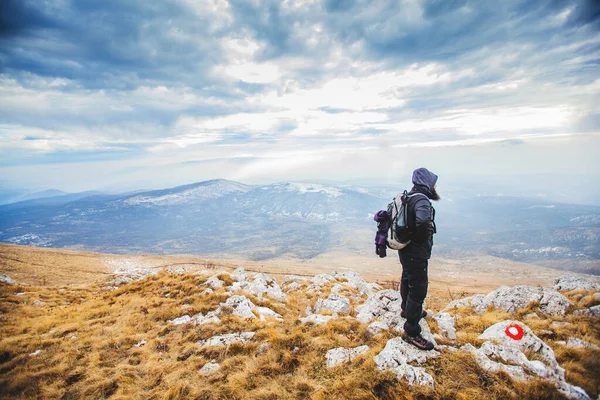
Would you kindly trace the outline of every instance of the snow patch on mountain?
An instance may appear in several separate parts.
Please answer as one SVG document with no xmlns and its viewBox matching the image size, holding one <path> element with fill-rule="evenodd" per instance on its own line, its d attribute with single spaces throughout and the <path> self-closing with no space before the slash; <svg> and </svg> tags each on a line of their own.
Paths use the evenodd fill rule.
<svg viewBox="0 0 600 400">
<path fill-rule="evenodd" d="M 322 193 L 330 197 L 337 197 L 342 196 L 342 192 L 339 188 L 317 184 L 307 183 L 282 183 L 273 185 L 265 186 L 261 189 L 266 190 L 273 189 L 281 191 L 295 192 L 299 194 L 312 193 Z"/>
<path fill-rule="evenodd" d="M 134 196 L 124 200 L 124 203 L 130 205 L 138 205 L 142 204 L 149 205 L 177 205 L 217 198 L 233 193 L 244 193 L 250 190 L 248 186 L 235 182 L 224 180 L 215 180 L 207 183 L 192 187 L 179 191 L 175 191 L 160 195 L 151 195 L 147 194 Z"/>
</svg>

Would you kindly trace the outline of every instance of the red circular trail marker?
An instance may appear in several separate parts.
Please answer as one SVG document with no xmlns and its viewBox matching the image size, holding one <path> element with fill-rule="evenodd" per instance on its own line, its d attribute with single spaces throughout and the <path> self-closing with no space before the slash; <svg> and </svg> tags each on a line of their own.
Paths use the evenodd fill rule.
<svg viewBox="0 0 600 400">
<path fill-rule="evenodd" d="M 525 332 L 524 331 L 522 327 L 516 324 L 513 324 L 508 326 L 505 330 L 505 334 L 512 339 L 517 340 L 521 340 L 523 337 Z"/>
</svg>

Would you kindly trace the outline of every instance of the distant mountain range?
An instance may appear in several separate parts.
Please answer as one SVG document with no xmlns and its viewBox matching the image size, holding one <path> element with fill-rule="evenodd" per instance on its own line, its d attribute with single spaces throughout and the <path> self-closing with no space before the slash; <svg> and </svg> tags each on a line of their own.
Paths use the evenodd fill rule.
<svg viewBox="0 0 600 400">
<path fill-rule="evenodd" d="M 376 226 L 371 217 L 377 210 L 385 208 L 395 194 L 394 187 L 347 187 L 306 183 L 281 183 L 258 186 L 223 180 L 213 180 L 167 189 L 112 195 L 90 192 L 38 198 L 0 206 L 0 241 L 14 244 L 85 249 L 112 253 L 207 254 L 236 254 L 257 260 L 286 255 L 301 258 L 310 258 L 329 251 L 343 249 L 350 252 L 367 253 L 373 251 L 373 239 Z M 455 190 L 452 194 L 436 204 L 438 232 L 435 239 L 437 254 L 459 254 L 463 252 L 482 252 L 510 259 L 532 262 L 551 260 L 600 261 L 600 207 L 555 203 L 533 199 L 499 196 L 477 196 L 465 190 Z"/>
</svg>

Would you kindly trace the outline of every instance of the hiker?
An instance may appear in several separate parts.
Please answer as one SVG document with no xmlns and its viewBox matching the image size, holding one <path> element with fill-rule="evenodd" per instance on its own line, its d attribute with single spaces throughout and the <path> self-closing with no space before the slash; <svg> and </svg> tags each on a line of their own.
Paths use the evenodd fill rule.
<svg viewBox="0 0 600 400">
<path fill-rule="evenodd" d="M 433 234 L 436 233 L 435 219 L 435 211 L 431 204 L 430 200 L 438 201 L 440 197 L 436 191 L 437 176 L 425 168 L 419 168 L 414 171 L 412 176 L 413 188 L 408 194 L 407 211 L 407 223 L 411 236 L 410 243 L 398 251 L 402 269 L 401 286 L 402 308 L 401 317 L 405 318 L 403 339 L 421 349 L 426 350 L 432 350 L 435 345 L 421 336 L 421 328 L 418 322 L 427 315 L 423 308 L 423 303 L 427 294 L 428 284 L 428 262 L 430 258 L 433 244 Z"/>
</svg>

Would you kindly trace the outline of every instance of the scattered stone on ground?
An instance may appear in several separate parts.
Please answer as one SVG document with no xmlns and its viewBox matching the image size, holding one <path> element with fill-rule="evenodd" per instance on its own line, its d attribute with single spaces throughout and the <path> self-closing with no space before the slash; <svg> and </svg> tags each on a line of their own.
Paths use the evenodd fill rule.
<svg viewBox="0 0 600 400">
<path fill-rule="evenodd" d="M 214 359 L 212 361 L 205 364 L 200 370 L 201 374 L 206 376 L 211 375 L 215 372 L 217 371 L 220 366 L 220 364 L 216 363 Z"/>
<path fill-rule="evenodd" d="M 455 327 L 454 328 L 455 317 L 446 312 L 441 312 L 433 316 L 434 320 L 435 319 L 442 334 L 442 335 L 451 340 L 456 340 L 457 338 Z"/>
<path fill-rule="evenodd" d="M 8 275 L 4 274 L 0 274 L 0 283 L 11 284 L 17 284 L 17 282 L 9 277 Z"/>
<path fill-rule="evenodd" d="M 592 317 L 600 317 L 600 305 L 595 306 L 575 311 L 574 314 L 577 315 Z"/>
<path fill-rule="evenodd" d="M 205 340 L 201 340 L 195 343 L 200 346 L 213 347 L 222 347 L 230 345 L 236 343 L 246 344 L 254 337 L 255 333 L 253 332 L 240 332 L 238 333 L 233 333 L 215 336 Z"/>
<path fill-rule="evenodd" d="M 331 294 L 325 299 L 319 299 L 314 307 L 316 313 L 323 311 L 329 311 L 333 313 L 337 313 L 350 314 L 350 300 L 343 296 L 336 294 Z"/>
<path fill-rule="evenodd" d="M 329 350 L 326 354 L 326 364 L 328 368 L 330 368 L 346 362 L 350 362 L 359 355 L 367 353 L 369 350 L 369 346 L 365 345 L 354 348 L 345 348 L 341 347 Z"/>
<path fill-rule="evenodd" d="M 600 291 L 600 282 L 591 278 L 583 277 L 568 274 L 559 278 L 555 281 L 554 290 L 566 291 L 581 290 L 589 291 L 593 290 Z"/>
</svg>

